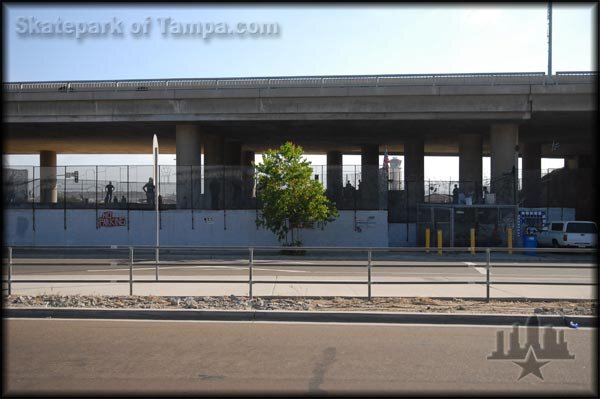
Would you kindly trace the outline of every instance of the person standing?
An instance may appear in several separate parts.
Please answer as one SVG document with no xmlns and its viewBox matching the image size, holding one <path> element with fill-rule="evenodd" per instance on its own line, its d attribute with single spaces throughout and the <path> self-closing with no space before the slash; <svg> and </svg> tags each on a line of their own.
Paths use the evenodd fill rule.
<svg viewBox="0 0 600 399">
<path fill-rule="evenodd" d="M 143 187 L 143 191 L 146 193 L 147 203 L 150 204 L 154 205 L 155 203 L 155 186 L 153 182 L 153 179 L 150 177 L 148 181 Z"/>
<path fill-rule="evenodd" d="M 105 187 L 105 194 L 106 192 L 105 198 L 104 200 L 105 204 L 110 204 L 112 201 L 113 196 L 113 192 L 115 189 L 115 187 L 113 186 L 111 181 L 109 181 L 109 182 Z"/>
<path fill-rule="evenodd" d="M 452 192 L 453 202 L 454 204 L 458 204 L 459 198 L 459 190 L 456 184 L 455 184 Z"/>
</svg>

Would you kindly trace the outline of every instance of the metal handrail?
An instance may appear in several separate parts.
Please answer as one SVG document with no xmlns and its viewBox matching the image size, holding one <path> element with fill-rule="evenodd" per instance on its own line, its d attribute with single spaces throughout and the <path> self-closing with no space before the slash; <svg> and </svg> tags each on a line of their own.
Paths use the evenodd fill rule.
<svg viewBox="0 0 600 399">
<path fill-rule="evenodd" d="M 312 247 L 308 246 L 296 247 L 274 246 L 208 246 L 186 245 L 161 245 L 158 247 L 152 244 L 130 246 L 132 245 L 80 245 L 74 244 L 67 246 L 39 245 L 16 245 L 4 246 L 4 248 L 23 249 L 42 249 L 67 250 L 75 248 L 80 249 L 105 249 L 109 250 L 126 249 L 130 248 L 148 250 L 157 248 L 161 250 L 180 249 L 240 251 L 242 250 L 249 251 L 251 247 L 255 252 L 263 250 L 268 251 L 279 251 L 283 250 L 288 251 L 302 251 L 306 250 L 315 251 L 352 251 L 363 252 L 367 251 L 376 252 L 418 252 L 423 253 L 427 247 L 389 247 L 385 246 L 377 247 L 364 247 L 324 246 Z M 562 252 L 567 253 L 593 253 L 597 252 L 597 248 L 552 248 L 548 247 L 528 248 L 520 248 L 514 247 L 511 251 L 532 251 L 558 253 Z M 475 252 L 485 252 L 488 248 L 492 252 L 507 252 L 509 249 L 502 247 L 475 247 Z M 444 252 L 468 252 L 472 247 L 444 247 Z"/>
<path fill-rule="evenodd" d="M 10 92 L 59 90 L 68 92 L 88 89 L 97 90 L 123 90 L 182 89 L 189 88 L 193 89 L 264 88 L 307 87 L 379 87 L 390 85 L 390 80 L 422 80 L 431 85 L 439 85 L 439 79 L 492 78 L 488 83 L 492 85 L 503 84 L 502 81 L 498 82 L 494 78 L 526 77 L 526 78 L 546 76 L 544 72 L 496 72 L 494 73 L 451 73 L 429 74 L 398 74 L 364 75 L 284 76 L 260 77 L 190 78 L 151 79 L 105 80 L 71 81 L 60 81 L 8 82 L 3 84 L 3 90 Z M 555 76 L 594 76 L 598 73 L 594 71 L 569 71 L 565 72 L 557 72 Z M 475 84 L 482 84 L 480 79 Z M 509 84 L 514 82 L 505 82 Z"/>
<path fill-rule="evenodd" d="M 460 280 L 454 281 L 372 281 L 372 267 L 386 267 L 374 264 L 372 256 L 374 252 L 380 252 L 386 250 L 390 252 L 398 251 L 427 253 L 427 248 L 423 247 L 285 247 L 278 246 L 250 247 L 204 247 L 182 246 L 159 247 L 151 246 L 127 246 L 128 250 L 129 279 L 35 279 L 31 280 L 23 279 L 17 280 L 13 279 L 13 266 L 18 265 L 23 266 L 32 264 L 25 262 L 14 262 L 13 249 L 37 248 L 30 246 L 12 246 L 6 247 L 8 251 L 8 279 L 2 281 L 8 283 L 8 295 L 12 295 L 12 284 L 17 283 L 128 283 L 130 287 L 130 295 L 133 295 L 133 283 L 218 283 L 222 284 L 237 283 L 248 284 L 249 297 L 253 298 L 253 285 L 258 284 L 331 284 L 368 285 L 368 300 L 372 298 L 372 284 L 376 285 L 451 284 L 457 285 L 464 284 L 486 284 L 486 300 L 490 301 L 490 288 L 491 284 L 512 285 L 531 285 L 598 286 L 596 282 L 581 283 L 577 282 L 555 282 L 491 281 L 491 252 L 533 251 L 546 252 L 596 253 L 598 249 L 544 248 L 476 248 L 473 253 L 485 251 L 486 259 L 485 263 L 486 271 L 485 281 Z M 256 250 L 289 250 L 296 251 L 316 250 L 339 251 L 346 253 L 350 250 L 367 252 L 367 280 L 253 280 L 254 255 Z M 171 262 L 161 263 L 159 259 L 159 249 L 177 249 L 199 248 L 209 250 L 243 250 L 248 251 L 248 279 L 230 279 L 226 280 L 216 279 L 159 279 L 159 267 L 172 264 Z M 155 263 L 156 271 L 155 279 L 143 279 L 133 280 L 134 265 L 142 265 L 146 266 L 153 263 L 149 262 L 142 263 L 134 261 L 134 249 L 154 249 L 156 253 Z M 567 266 L 545 265 L 531 265 L 539 268 L 594 269 L 598 266 Z M 469 247 L 446 248 L 446 251 L 461 251 L 467 253 L 473 249 Z M 88 248 L 106 249 L 106 246 L 84 246 Z M 462 265 L 445 265 L 445 267 L 465 267 Z M 186 267 L 199 264 L 186 262 Z M 501 268 L 512 267 L 507 265 L 496 265 Z M 110 249 L 119 249 L 119 246 L 111 246 Z M 409 265 L 397 265 L 396 267 L 406 267 Z M 305 266 L 322 266 L 313 264 Z M 432 262 L 432 267 L 438 267 Z M 431 253 L 428 257 L 436 256 Z M 50 247 L 56 249 L 61 247 Z M 62 247 L 63 249 L 73 247 Z"/>
<path fill-rule="evenodd" d="M 562 76 L 594 76 L 598 74 L 598 72 L 596 71 L 560 71 L 555 73 L 557 74 L 555 75 Z"/>
</svg>

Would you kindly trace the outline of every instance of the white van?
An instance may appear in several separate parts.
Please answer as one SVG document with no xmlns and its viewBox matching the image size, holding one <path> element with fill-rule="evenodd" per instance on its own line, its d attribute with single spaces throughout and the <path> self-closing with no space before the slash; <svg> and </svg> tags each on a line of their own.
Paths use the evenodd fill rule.
<svg viewBox="0 0 600 399">
<path fill-rule="evenodd" d="M 589 221 L 553 221 L 544 225 L 544 226 L 537 236 L 538 246 L 565 247 L 597 247 L 597 227 L 596 223 Z"/>
</svg>

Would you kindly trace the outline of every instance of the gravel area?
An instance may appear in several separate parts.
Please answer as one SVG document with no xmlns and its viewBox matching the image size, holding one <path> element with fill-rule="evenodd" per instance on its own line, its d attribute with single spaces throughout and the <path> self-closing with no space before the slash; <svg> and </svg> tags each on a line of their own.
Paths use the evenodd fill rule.
<svg viewBox="0 0 600 399">
<path fill-rule="evenodd" d="M 100 296 L 58 295 L 23 296 L 12 295 L 4 298 L 4 307 L 66 307 L 83 308 L 87 307 L 100 308 L 175 309 L 267 310 L 342 311 L 375 311 L 469 313 L 498 313 L 566 315 L 597 315 L 597 301 L 583 300 L 559 300 L 553 301 L 521 299 L 517 300 L 493 299 L 488 303 L 480 299 L 439 299 L 423 297 L 414 298 L 388 297 L 377 297 L 370 301 L 366 298 L 324 297 L 317 298 L 289 297 L 266 298 L 262 297 L 226 296 L 201 297 L 151 296 Z"/>
</svg>

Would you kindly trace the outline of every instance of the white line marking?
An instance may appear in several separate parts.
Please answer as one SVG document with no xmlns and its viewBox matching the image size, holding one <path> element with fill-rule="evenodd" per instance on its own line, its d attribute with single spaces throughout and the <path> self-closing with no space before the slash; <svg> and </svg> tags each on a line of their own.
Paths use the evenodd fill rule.
<svg viewBox="0 0 600 399">
<path fill-rule="evenodd" d="M 471 267 L 475 270 L 481 274 L 486 274 L 486 269 L 481 267 L 475 267 L 476 265 L 476 263 L 470 262 L 462 262 L 465 264 L 470 267 Z"/>
<path fill-rule="evenodd" d="M 255 320 L 250 321 L 238 320 L 165 320 L 139 319 L 101 319 L 87 318 L 83 319 L 69 318 L 26 318 L 4 318 L 4 320 L 21 321 L 67 321 L 82 322 L 91 321 L 96 322 L 100 321 L 127 322 L 171 323 L 195 323 L 218 324 L 288 324 L 329 325 L 345 325 L 362 326 L 367 327 L 380 325 L 400 327 L 425 327 L 444 328 L 448 327 L 457 328 L 476 328 L 499 329 L 510 329 L 511 325 L 489 325 L 467 324 L 460 324 L 402 323 L 393 322 L 389 323 L 354 322 L 317 322 L 295 321 L 277 321 Z M 563 330 L 570 330 L 570 328 L 565 326 L 555 326 L 552 328 Z M 579 327 L 578 330 L 596 330 L 596 327 Z"/>
</svg>

